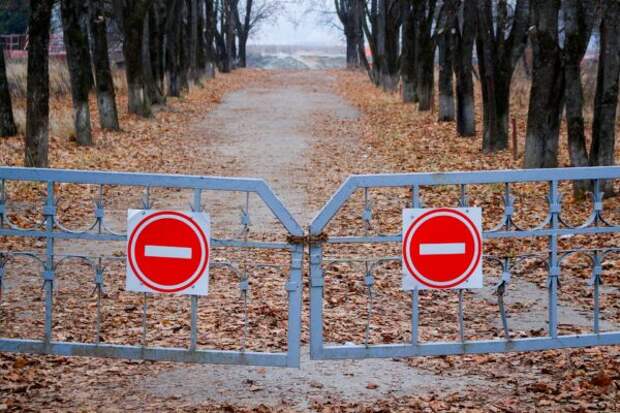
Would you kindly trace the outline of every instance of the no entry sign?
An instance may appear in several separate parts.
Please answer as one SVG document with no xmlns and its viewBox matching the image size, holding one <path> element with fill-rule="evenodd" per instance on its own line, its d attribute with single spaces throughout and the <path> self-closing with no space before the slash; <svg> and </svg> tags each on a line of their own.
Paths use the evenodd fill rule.
<svg viewBox="0 0 620 413">
<path fill-rule="evenodd" d="M 206 213 L 199 213 L 172 211 L 128 210 L 127 268 L 126 285 L 127 291 L 196 295 L 208 295 L 208 272 L 210 252 L 209 237 L 210 233 L 209 218 Z"/>
<path fill-rule="evenodd" d="M 403 209 L 403 237 L 402 241 L 403 271 L 402 286 L 404 290 L 423 289 L 447 289 L 482 288 L 482 212 L 480 208 L 439 208 L 435 209 Z"/>
</svg>

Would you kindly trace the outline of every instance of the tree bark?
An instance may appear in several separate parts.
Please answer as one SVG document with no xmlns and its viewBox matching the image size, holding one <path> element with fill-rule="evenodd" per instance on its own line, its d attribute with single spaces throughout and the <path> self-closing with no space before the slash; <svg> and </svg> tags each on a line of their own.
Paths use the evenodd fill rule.
<svg viewBox="0 0 620 413">
<path fill-rule="evenodd" d="M 508 12 L 509 6 L 507 0 L 498 0 L 497 9 L 494 13 L 491 0 L 478 0 L 477 6 L 478 18 L 478 36 L 476 42 L 483 100 L 484 131 L 483 136 L 483 151 L 487 153 L 502 150 L 508 148 L 508 128 L 510 85 L 514 69 L 525 48 L 529 21 L 529 0 L 517 0 L 514 6 L 514 17 L 509 25 Z M 510 27 L 510 33 L 504 32 Z"/>
<path fill-rule="evenodd" d="M 180 73 L 181 69 L 180 46 L 181 38 L 182 2 L 185 0 L 174 0 L 168 11 L 166 22 L 166 51 L 167 55 L 166 64 L 166 68 L 168 75 L 168 96 L 177 97 L 181 96 L 181 86 Z"/>
<path fill-rule="evenodd" d="M 558 27 L 559 13 L 561 4 L 560 0 L 532 0 L 532 19 L 531 40 L 533 55 L 532 80 L 530 95 L 524 161 L 524 168 L 550 168 L 557 167 L 558 157 L 560 121 L 564 104 L 564 73 L 562 69 Z"/>
<path fill-rule="evenodd" d="M 390 92 L 395 91 L 398 86 L 399 76 L 399 47 L 400 25 L 400 3 L 396 0 L 379 0 L 378 7 L 377 44 L 377 60 L 379 67 L 380 84 L 385 91 Z"/>
<path fill-rule="evenodd" d="M 27 76 L 27 121 L 25 143 L 24 165 L 28 167 L 48 167 L 48 150 L 49 138 L 48 134 L 49 120 L 49 67 L 48 58 L 49 36 L 51 21 L 52 0 L 30 0 L 28 64 Z"/>
<path fill-rule="evenodd" d="M 215 69 L 217 60 L 214 42 L 215 42 L 216 25 L 217 19 L 214 3 L 214 0 L 205 0 L 206 21 L 205 40 L 206 43 L 205 56 L 207 64 L 206 72 L 206 76 L 209 80 L 215 77 Z"/>
<path fill-rule="evenodd" d="M 418 102 L 418 111 L 429 111 L 432 107 L 434 87 L 434 63 L 435 45 L 432 38 L 432 27 L 436 0 L 421 0 L 415 2 L 415 13 L 416 37 L 417 43 L 415 47 L 416 57 L 416 70 L 417 78 L 416 83 Z"/>
<path fill-rule="evenodd" d="M 124 35 L 123 52 L 125 61 L 128 92 L 128 111 L 139 116 L 148 117 L 152 116 L 151 103 L 148 95 L 145 91 L 143 67 L 142 50 L 144 27 L 144 20 L 153 0 L 114 0 L 115 8 L 120 18 L 122 30 Z"/>
<path fill-rule="evenodd" d="M 200 77 L 198 67 L 198 16 L 198 0 L 188 0 L 188 9 L 189 39 L 189 45 L 188 43 L 189 53 L 190 77 L 193 83 L 198 83 Z"/>
<path fill-rule="evenodd" d="M 153 104 L 165 104 L 165 98 L 157 82 L 154 70 L 153 69 L 153 59 L 151 53 L 153 47 L 152 43 L 157 41 L 157 34 L 156 23 L 152 15 L 155 12 L 152 8 L 145 19 L 142 49 L 143 73 L 144 78 L 145 92 L 148 96 L 149 101 Z"/>
<path fill-rule="evenodd" d="M 12 104 L 6 71 L 5 59 L 3 50 L 0 50 L 0 137 L 7 137 L 17 135 L 17 130 L 14 119 L 12 108 Z"/>
<path fill-rule="evenodd" d="M 403 102 L 408 103 L 417 102 L 416 87 L 417 76 L 416 71 L 417 66 L 415 60 L 416 55 L 415 51 L 416 41 L 415 17 L 411 2 L 407 0 L 401 0 L 403 17 L 402 38 L 401 65 L 402 93 Z"/>
<path fill-rule="evenodd" d="M 117 109 L 115 98 L 115 91 L 108 53 L 107 26 L 103 8 L 103 0 L 90 0 L 90 23 L 91 37 L 93 45 L 93 58 L 98 109 L 101 129 L 119 130 L 119 125 Z"/>
<path fill-rule="evenodd" d="M 82 29 L 80 22 L 81 20 L 80 11 L 82 8 L 78 0 L 61 0 L 61 10 L 64 39 L 71 82 L 72 97 L 74 114 L 74 124 L 76 137 L 76 141 L 81 145 L 93 145 L 91 129 L 89 103 L 89 93 L 91 86 L 91 69 L 88 45 L 88 39 Z"/>
<path fill-rule="evenodd" d="M 474 1 L 464 1 L 463 8 L 463 15 L 461 23 L 459 25 L 458 10 L 454 7 L 458 5 L 458 1 L 453 1 L 451 12 L 455 14 L 452 17 L 453 24 L 452 29 L 455 33 L 454 38 L 454 55 L 455 63 L 454 68 L 456 76 L 456 91 L 457 101 L 456 105 L 457 127 L 457 131 L 460 136 L 475 136 L 475 105 L 473 75 L 472 76 L 473 66 L 473 46 L 476 33 L 476 6 Z"/>
<path fill-rule="evenodd" d="M 205 37 L 205 0 L 197 0 L 197 29 L 198 33 L 197 42 L 197 55 L 198 77 L 201 78 L 204 76 L 207 70 L 206 46 Z"/>
<path fill-rule="evenodd" d="M 437 24 L 440 25 L 440 32 L 437 39 L 438 49 L 438 55 L 439 77 L 438 85 L 439 93 L 439 113 L 438 120 L 441 122 L 447 122 L 454 121 L 455 117 L 454 91 L 453 86 L 453 70 L 452 35 L 451 31 L 452 27 L 446 5 L 444 5 L 441 13 L 442 15 Z"/>
<path fill-rule="evenodd" d="M 592 141 L 590 155 L 590 162 L 592 166 L 614 165 L 615 157 L 615 138 L 616 114 L 618 102 L 620 67 L 620 1 L 611 1 L 606 4 L 606 9 L 604 13 L 600 28 L 600 41 L 599 62 L 594 105 L 594 114 L 592 130 Z M 606 182 L 603 189 L 608 193 L 612 192 L 612 182 Z"/>
</svg>

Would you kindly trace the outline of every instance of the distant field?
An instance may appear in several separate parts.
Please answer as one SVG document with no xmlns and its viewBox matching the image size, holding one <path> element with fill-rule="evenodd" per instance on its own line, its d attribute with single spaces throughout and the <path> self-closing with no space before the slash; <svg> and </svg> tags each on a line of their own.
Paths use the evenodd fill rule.
<svg viewBox="0 0 620 413">
<path fill-rule="evenodd" d="M 303 46 L 256 45 L 252 46 L 248 46 L 248 66 L 255 68 L 292 70 L 315 69 L 324 69 L 343 68 L 346 64 L 344 47 L 335 46 L 325 46 L 321 47 Z"/>
</svg>

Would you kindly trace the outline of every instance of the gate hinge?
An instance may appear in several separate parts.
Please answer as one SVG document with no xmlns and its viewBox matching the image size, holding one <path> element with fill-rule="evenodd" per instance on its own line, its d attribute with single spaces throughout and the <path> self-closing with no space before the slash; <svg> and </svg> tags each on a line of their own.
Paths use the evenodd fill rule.
<svg viewBox="0 0 620 413">
<path fill-rule="evenodd" d="M 321 233 L 317 235 L 309 234 L 305 234 L 302 236 L 289 235 L 287 238 L 287 242 L 294 244 L 314 245 L 319 244 L 325 242 L 329 239 L 328 235 L 324 233 Z"/>
</svg>

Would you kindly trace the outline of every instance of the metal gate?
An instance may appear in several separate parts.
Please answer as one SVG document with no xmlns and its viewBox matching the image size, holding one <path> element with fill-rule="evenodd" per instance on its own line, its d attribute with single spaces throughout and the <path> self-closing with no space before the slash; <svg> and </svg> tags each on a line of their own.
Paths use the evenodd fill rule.
<svg viewBox="0 0 620 413">
<path fill-rule="evenodd" d="M 40 279 L 43 283 L 43 333 L 40 339 L 0 336 L 0 351 L 188 362 L 298 367 L 300 358 L 302 273 L 305 245 L 309 245 L 310 323 L 310 354 L 313 359 L 330 359 L 421 356 L 553 349 L 557 348 L 620 344 L 620 331 L 602 331 L 600 298 L 604 264 L 620 252 L 615 238 L 603 246 L 561 249 L 562 240 L 573 236 L 594 237 L 600 235 L 612 236 L 620 231 L 620 224 L 609 218 L 605 204 L 603 188 L 620 177 L 620 167 L 576 168 L 539 170 L 365 175 L 350 177 L 315 217 L 307 235 L 264 181 L 256 179 L 16 168 L 0 167 L 0 237 L 6 240 L 34 240 L 41 243 L 38 249 L 0 247 L 0 304 L 7 265 L 13 260 L 26 258 L 40 266 Z M 101 256 L 59 252 L 54 244 L 61 240 L 98 242 L 126 241 L 128 235 L 110 229 L 106 212 L 106 187 L 123 187 L 126 194 L 132 187 L 143 188 L 142 205 L 146 210 L 152 206 L 151 194 L 158 189 L 189 190 L 192 194 L 192 210 L 203 210 L 202 196 L 209 191 L 256 195 L 285 230 L 280 240 L 249 240 L 247 236 L 250 220 L 249 201 L 241 212 L 241 232 L 236 236 L 212 240 L 213 247 L 233 251 L 283 251 L 290 255 L 290 264 L 282 287 L 287 293 L 287 352 L 250 351 L 200 348 L 197 344 L 199 302 L 195 295 L 188 299 L 191 328 L 184 347 L 149 346 L 146 337 L 147 295 L 144 299 L 141 346 L 106 342 L 101 335 L 101 313 L 105 310 L 101 296 L 107 278 Z M 325 250 L 332 247 L 400 245 L 401 233 L 372 233 L 373 209 L 372 190 L 401 188 L 409 191 L 409 202 L 398 207 L 422 207 L 424 194 L 448 187 L 458 194 L 456 204 L 462 207 L 469 205 L 469 196 L 481 188 L 491 188 L 501 199 L 503 208 L 495 227 L 483 231 L 484 240 L 545 239 L 547 247 L 540 258 L 546 268 L 547 306 L 546 335 L 541 337 L 513 337 L 504 296 L 514 274 L 514 266 L 533 255 L 484 255 L 485 262 L 499 264 L 500 276 L 493 288 L 497 296 L 497 317 L 501 320 L 502 334 L 489 340 L 467 340 L 463 290 L 448 293 L 458 295 L 457 327 L 460 339 L 453 341 L 420 341 L 420 292 L 414 289 L 411 294 L 410 342 L 371 345 L 369 336 L 375 273 L 380 265 L 389 262 L 400 265 L 401 256 L 326 257 Z M 335 262 L 356 261 L 365 267 L 361 279 L 369 293 L 365 342 L 334 345 L 324 343 L 324 307 L 326 274 Z M 96 303 L 92 342 L 73 340 L 53 340 L 54 295 L 58 269 L 68 261 L 78 261 L 90 266 Z M 558 326 L 558 291 L 564 262 L 576 254 L 586 257 L 590 263 L 589 286 L 592 298 L 592 324 L 590 332 L 562 335 Z M 70 229 L 59 217 L 58 204 L 61 185 L 81 185 L 99 188 L 93 200 L 92 223 L 81 229 Z M 16 182 L 44 185 L 44 198 L 39 206 L 41 220 L 27 228 L 14 221 L 8 185 Z M 541 185 L 546 185 L 547 209 L 539 224 L 526 228 L 517 222 L 514 188 L 519 185 Z M 576 181 L 584 182 L 591 190 L 591 210 L 581 223 L 568 222 L 562 204 L 562 191 Z M 358 190 L 363 194 L 363 209 L 360 217 L 364 224 L 364 235 L 350 235 L 350 224 L 340 225 L 338 234 L 327 227 Z M 239 276 L 238 285 L 242 298 L 246 299 L 249 286 L 248 274 L 228 261 L 212 264 L 226 267 Z M 247 329 L 247 306 L 246 314 L 242 331 Z"/>
<path fill-rule="evenodd" d="M 620 167 L 595 167 L 535 170 L 365 175 L 349 177 L 318 214 L 310 226 L 310 239 L 314 241 L 310 248 L 310 309 L 311 359 L 354 359 L 380 357 L 400 357 L 539 350 L 559 348 L 620 344 L 620 331 L 600 332 L 600 292 L 604 262 L 620 251 L 615 238 L 613 244 L 599 248 L 575 248 L 564 250 L 559 249 L 559 239 L 580 235 L 591 237 L 602 234 L 614 234 L 620 232 L 620 223 L 611 223 L 604 208 L 603 187 L 606 181 L 620 178 Z M 548 247 L 541 258 L 547 269 L 547 334 L 542 337 L 515 338 L 511 336 L 511 326 L 504 300 L 504 294 L 511 281 L 512 268 L 522 260 L 532 258 L 531 254 L 499 256 L 484 254 L 484 261 L 498 263 L 501 267 L 501 276 L 494 287 L 497 297 L 497 311 L 502 324 L 502 335 L 489 340 L 465 340 L 464 290 L 456 290 L 449 293 L 458 295 L 457 326 L 460 339 L 455 341 L 434 341 L 422 342 L 419 337 L 420 291 L 411 291 L 411 340 L 407 342 L 374 345 L 368 342 L 372 305 L 372 290 L 376 289 L 374 271 L 385 262 L 401 263 L 401 256 L 367 256 L 348 258 L 338 251 L 338 258 L 327 257 L 324 250 L 329 247 L 374 246 L 385 244 L 401 244 L 401 233 L 383 234 L 370 232 L 373 213 L 370 191 L 380 188 L 404 188 L 409 190 L 410 202 L 399 207 L 423 207 L 421 192 L 425 187 L 436 191 L 440 188 L 452 188 L 457 195 L 456 204 L 438 206 L 445 207 L 468 207 L 468 191 L 472 186 L 491 188 L 500 194 L 503 204 L 503 212 L 495 227 L 483 231 L 484 240 L 536 238 L 548 239 Z M 364 264 L 359 279 L 368 291 L 367 321 L 364 343 L 324 344 L 324 308 L 326 273 L 337 263 L 354 261 Z M 561 335 L 558 330 L 558 289 L 562 274 L 561 267 L 565 260 L 577 254 L 583 254 L 591 262 L 591 276 L 589 281 L 592 297 L 592 324 L 590 333 Z M 528 228 L 517 225 L 514 217 L 516 212 L 513 187 L 521 183 L 544 183 L 547 187 L 547 212 L 538 224 Z M 581 223 L 569 223 L 563 215 L 560 185 L 570 188 L 575 180 L 591 185 L 591 210 Z M 326 228 L 357 190 L 363 193 L 363 208 L 360 215 L 366 229 L 363 235 L 340 235 L 351 231 L 351 225 L 337 224 L 337 233 Z"/>
<path fill-rule="evenodd" d="M 135 359 L 187 362 L 298 367 L 300 357 L 301 303 L 303 244 L 292 242 L 288 239 L 303 238 L 303 230 L 264 181 L 255 179 L 105 172 L 93 172 L 65 170 L 14 168 L 0 168 L 0 236 L 5 239 L 42 240 L 41 248 L 33 251 L 19 248 L 8 250 L 5 245 L 0 248 L 0 301 L 2 297 L 3 277 L 8 264 L 14 259 L 27 257 L 35 265 L 39 265 L 43 291 L 44 319 L 43 337 L 38 340 L 2 337 L 0 329 L 0 351 Z M 185 348 L 149 346 L 147 342 L 147 294 L 144 295 L 142 345 L 130 345 L 105 343 L 101 334 L 101 313 L 105 310 L 101 297 L 106 280 L 106 275 L 101 256 L 56 252 L 55 243 L 62 240 L 105 242 L 114 241 L 126 241 L 128 235 L 111 229 L 106 214 L 105 187 L 124 188 L 119 194 L 127 193 L 131 188 L 142 187 L 142 208 L 149 209 L 152 205 L 152 192 L 158 189 L 189 190 L 192 210 L 202 211 L 202 194 L 222 191 L 246 194 L 246 198 L 255 193 L 286 231 L 279 241 L 266 240 L 252 241 L 246 236 L 250 223 L 249 200 L 241 212 L 241 233 L 230 239 L 212 239 L 211 244 L 214 248 L 241 251 L 251 250 L 283 251 L 290 254 L 290 266 L 282 287 L 288 297 L 287 351 L 282 353 L 245 351 L 245 344 L 241 351 L 202 349 L 197 346 L 198 327 L 197 316 L 199 304 L 197 295 L 188 298 L 191 329 Z M 85 343 L 69 340 L 53 341 L 54 295 L 57 269 L 69 261 L 85 263 L 92 271 L 92 286 L 97 296 L 95 324 L 92 328 L 92 342 Z M 68 228 L 67 223 L 58 219 L 57 194 L 60 187 L 67 184 L 93 186 L 99 191 L 93 200 L 92 222 L 81 229 Z M 44 186 L 44 201 L 40 210 L 41 220 L 28 228 L 18 225 L 10 212 L 12 200 L 7 196 L 7 185 L 17 182 Z M 226 267 L 239 276 L 238 284 L 242 299 L 247 299 L 250 274 L 229 262 L 211 264 Z M 247 304 L 246 306 L 243 331 L 247 329 Z"/>
</svg>

